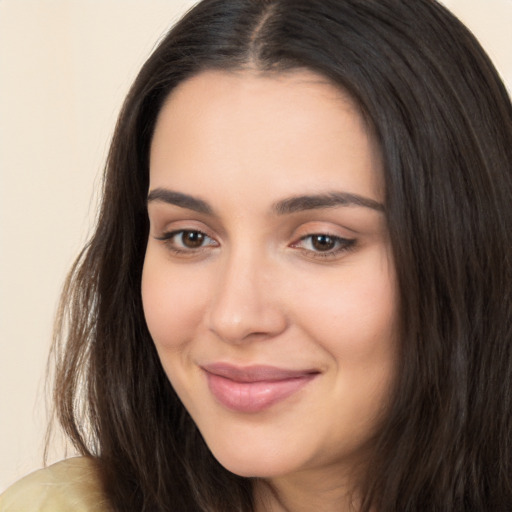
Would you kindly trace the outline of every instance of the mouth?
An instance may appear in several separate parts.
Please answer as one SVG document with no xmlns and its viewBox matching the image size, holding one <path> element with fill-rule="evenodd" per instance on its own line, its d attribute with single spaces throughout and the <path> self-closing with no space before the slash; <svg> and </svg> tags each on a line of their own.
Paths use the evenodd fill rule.
<svg viewBox="0 0 512 512">
<path fill-rule="evenodd" d="M 205 373 L 210 391 L 219 403 L 230 410 L 246 413 L 254 413 L 262 411 L 298 392 L 321 373 L 316 369 L 294 370 L 262 365 L 243 367 L 239 367 L 224 363 L 215 363 L 201 367 Z"/>
</svg>

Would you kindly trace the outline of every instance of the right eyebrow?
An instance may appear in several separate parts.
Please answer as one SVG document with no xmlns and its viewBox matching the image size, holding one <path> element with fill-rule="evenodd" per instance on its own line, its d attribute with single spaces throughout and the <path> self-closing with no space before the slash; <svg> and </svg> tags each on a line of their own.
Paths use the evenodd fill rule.
<svg viewBox="0 0 512 512">
<path fill-rule="evenodd" d="M 207 202 L 201 199 L 182 193 L 163 188 L 157 188 L 149 192 L 147 199 L 148 203 L 155 201 L 162 202 L 195 211 L 202 214 L 213 215 L 213 209 Z"/>
</svg>

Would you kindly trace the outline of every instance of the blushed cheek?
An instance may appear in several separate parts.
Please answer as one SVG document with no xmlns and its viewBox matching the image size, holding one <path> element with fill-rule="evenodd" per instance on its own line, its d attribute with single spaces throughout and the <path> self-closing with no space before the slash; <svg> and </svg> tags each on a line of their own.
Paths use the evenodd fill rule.
<svg viewBox="0 0 512 512">
<path fill-rule="evenodd" d="M 385 358 L 388 351 L 394 352 L 396 342 L 397 320 L 398 312 L 396 286 L 393 268 L 387 265 L 372 265 L 359 269 L 350 276 L 346 275 L 338 281 L 329 280 L 322 285 L 318 282 L 311 286 L 303 289 L 302 296 L 309 299 L 298 307 L 299 315 L 306 330 L 336 358 L 346 362 L 350 361 L 370 364 L 377 355 Z"/>
<path fill-rule="evenodd" d="M 148 263 L 144 267 L 141 288 L 144 312 L 148 328 L 157 349 L 160 354 L 168 350 L 177 350 L 193 336 L 193 332 L 197 327 L 201 317 L 200 312 L 200 296 L 195 288 L 173 272 L 153 266 Z"/>
</svg>

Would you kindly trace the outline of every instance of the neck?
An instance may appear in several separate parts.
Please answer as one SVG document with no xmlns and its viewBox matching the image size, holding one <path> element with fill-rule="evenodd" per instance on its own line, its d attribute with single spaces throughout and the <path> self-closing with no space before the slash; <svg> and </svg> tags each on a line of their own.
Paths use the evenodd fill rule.
<svg viewBox="0 0 512 512">
<path fill-rule="evenodd" d="M 331 474 L 327 478 L 313 477 L 306 475 L 296 475 L 292 477 L 265 479 L 257 480 L 254 487 L 256 512 L 309 512 L 313 510 L 317 512 L 357 512 L 359 507 L 349 484 L 346 479 L 333 479 Z"/>
</svg>

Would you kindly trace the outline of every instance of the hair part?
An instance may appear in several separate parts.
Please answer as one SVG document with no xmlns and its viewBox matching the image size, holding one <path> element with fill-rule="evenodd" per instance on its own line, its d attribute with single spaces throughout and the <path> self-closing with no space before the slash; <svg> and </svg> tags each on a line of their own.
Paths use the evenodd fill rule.
<svg viewBox="0 0 512 512">
<path fill-rule="evenodd" d="M 358 488 L 364 512 L 376 507 L 379 512 L 437 510 L 506 510 L 512 502 L 511 404 L 512 388 L 512 109 L 509 97 L 488 57 L 466 28 L 433 0 L 206 0 L 197 5 L 169 32 L 140 71 L 123 106 L 109 153 L 103 185 L 103 200 L 95 233 L 68 276 L 57 320 L 54 353 L 56 357 L 55 401 L 58 419 L 79 453 L 98 458 L 106 491 L 115 510 L 253 511 L 252 481 L 227 472 L 213 457 L 165 375 L 144 320 L 140 286 L 148 228 L 146 205 L 149 170 L 149 149 L 155 124 L 163 103 L 176 86 L 203 70 L 255 70 L 269 74 L 304 68 L 316 72 L 350 95 L 371 127 L 383 155 L 386 190 L 385 205 L 399 288 L 401 325 L 400 368 L 393 399 L 374 442 L 374 455 Z"/>
</svg>

